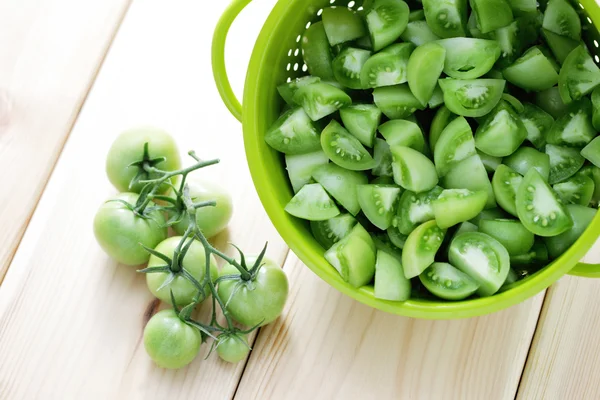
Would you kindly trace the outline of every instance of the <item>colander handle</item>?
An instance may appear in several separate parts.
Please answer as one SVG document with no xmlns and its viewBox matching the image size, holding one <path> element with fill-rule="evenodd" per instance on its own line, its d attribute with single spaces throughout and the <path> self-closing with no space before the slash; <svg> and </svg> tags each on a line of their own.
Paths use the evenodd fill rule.
<svg viewBox="0 0 600 400">
<path fill-rule="evenodd" d="M 600 264 L 577 263 L 574 268 L 570 270 L 568 274 L 575 276 L 591 278 L 600 278 Z"/>
<path fill-rule="evenodd" d="M 242 122 L 242 106 L 240 102 L 236 97 L 232 89 L 227 75 L 225 61 L 225 49 L 227 34 L 234 20 L 239 14 L 252 0 L 234 0 L 228 7 L 222 15 L 217 24 L 213 36 L 212 47 L 211 51 L 212 55 L 212 66 L 214 79 L 218 90 L 221 97 L 226 106 L 235 118 Z"/>
</svg>

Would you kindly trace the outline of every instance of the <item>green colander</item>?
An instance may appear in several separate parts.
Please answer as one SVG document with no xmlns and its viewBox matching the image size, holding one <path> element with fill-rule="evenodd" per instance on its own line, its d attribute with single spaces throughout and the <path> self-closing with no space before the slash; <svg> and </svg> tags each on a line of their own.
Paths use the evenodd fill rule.
<svg viewBox="0 0 600 400">
<path fill-rule="evenodd" d="M 600 234 L 600 212 L 590 226 L 574 245 L 552 264 L 518 283 L 514 288 L 491 297 L 455 302 L 434 301 L 418 299 L 401 302 L 393 302 L 375 299 L 372 287 L 355 288 L 344 282 L 336 271 L 323 257 L 324 250 L 312 237 L 308 224 L 287 214 L 283 209 L 293 195 L 286 172 L 282 156 L 268 146 L 264 140 L 265 132 L 278 116 L 281 108 L 281 100 L 276 89 L 278 85 L 307 73 L 301 56 L 300 42 L 303 32 L 314 22 L 319 20 L 323 8 L 329 6 L 346 6 L 359 10 L 363 0 L 279 0 L 268 17 L 255 44 L 248 69 L 242 106 L 233 93 L 226 74 L 224 50 L 228 31 L 235 18 L 251 0 L 234 0 L 224 13 L 217 25 L 213 39 L 212 60 L 214 77 L 222 99 L 235 118 L 242 122 L 246 154 L 253 181 L 262 203 L 275 227 L 294 253 L 316 274 L 336 289 L 365 304 L 387 312 L 410 317 L 429 319 L 453 319 L 478 316 L 498 311 L 521 302 L 539 293 L 565 274 L 587 277 L 600 277 L 600 266 L 577 263 L 588 251 Z M 585 30 L 584 37 L 591 51 L 600 54 L 598 30 L 594 26 L 600 26 L 600 6 L 593 0 L 582 0 L 574 4 L 581 9 Z"/>
</svg>

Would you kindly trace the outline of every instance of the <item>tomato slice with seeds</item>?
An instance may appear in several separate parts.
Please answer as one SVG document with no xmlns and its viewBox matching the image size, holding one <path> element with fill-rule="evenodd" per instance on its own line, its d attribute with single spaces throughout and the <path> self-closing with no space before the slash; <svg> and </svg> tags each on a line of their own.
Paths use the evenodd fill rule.
<svg viewBox="0 0 600 400">
<path fill-rule="evenodd" d="M 350 234 L 335 244 L 328 250 L 324 254 L 325 259 L 336 269 L 344 281 L 356 288 L 366 285 L 373 279 L 375 272 L 376 255 L 375 248 L 372 239 L 368 236 L 369 244 L 365 240 L 367 238 L 353 230 Z M 355 229 L 360 226 L 356 225 Z"/>
<path fill-rule="evenodd" d="M 421 20 L 409 22 L 406 28 L 401 35 L 401 39 L 405 42 L 409 42 L 416 46 L 420 46 L 440 39 L 441 38 L 433 33 L 426 21 Z"/>
<path fill-rule="evenodd" d="M 540 150 L 546 143 L 546 134 L 551 128 L 554 122 L 554 118 L 549 114 L 540 108 L 530 103 L 523 103 L 524 110 L 519 115 L 519 116 L 527 131 L 527 140 Z"/>
<path fill-rule="evenodd" d="M 559 92 L 564 103 L 568 104 L 574 100 L 578 100 L 590 92 L 600 84 L 600 70 L 586 49 L 585 45 L 580 45 L 570 53 L 563 63 L 558 80 Z"/>
<path fill-rule="evenodd" d="M 393 177 L 392 162 L 392 156 L 389 144 L 384 140 L 379 138 L 375 138 L 374 153 L 375 166 L 372 170 L 372 174 L 381 178 L 386 177 Z M 393 183 L 393 179 L 390 179 L 390 183 Z"/>
<path fill-rule="evenodd" d="M 333 46 L 365 36 L 367 32 L 361 19 L 355 12 L 345 7 L 329 7 L 324 9 L 323 8 L 322 20 L 327 37 L 330 45 Z"/>
<path fill-rule="evenodd" d="M 365 63 L 361 71 L 361 81 L 363 88 L 373 88 L 387 86 L 393 86 L 407 82 L 407 67 L 409 58 L 415 47 L 412 43 L 399 43 L 391 45 L 370 57 Z"/>
<path fill-rule="evenodd" d="M 367 10 L 365 18 L 374 51 L 378 51 L 386 47 L 396 41 L 404 31 L 408 23 L 410 10 L 408 5 L 403 0 L 373 0 L 372 4 L 364 9 Z"/>
<path fill-rule="evenodd" d="M 565 207 L 573 224 L 572 228 L 556 236 L 544 238 L 544 241 L 548 250 L 550 257 L 554 259 L 559 257 L 561 255 L 573 245 L 585 231 L 597 214 L 597 210 L 579 205 L 570 204 Z"/>
<path fill-rule="evenodd" d="M 498 157 L 504 157 L 509 155 L 516 151 L 525 140 L 527 136 L 527 131 L 523 123 L 514 109 L 506 102 L 502 100 L 494 111 L 487 116 L 484 123 L 478 127 L 475 136 L 475 145 L 478 149 L 487 154 Z"/>
<path fill-rule="evenodd" d="M 467 20 L 467 0 L 450 0 L 442 2 L 437 0 L 423 0 L 423 8 L 427 23 L 433 32 L 438 36 L 444 38 L 457 37 L 461 37 L 466 35 L 465 29 Z"/>
<path fill-rule="evenodd" d="M 581 23 L 576 11 L 566 0 L 549 0 L 544 15 L 543 24 L 543 28 L 558 35 L 565 36 L 577 41 L 581 39 Z"/>
<path fill-rule="evenodd" d="M 393 226 L 397 228 L 401 234 L 408 235 L 420 224 L 434 219 L 434 214 L 432 204 L 439 196 L 443 190 L 441 187 L 437 186 L 430 191 L 417 194 L 410 191 L 405 191 L 401 197 L 397 212 L 397 217 L 392 221 Z"/>
<path fill-rule="evenodd" d="M 500 56 L 501 50 L 497 41 L 472 38 L 459 37 L 457 38 L 445 39 L 436 42 L 446 49 L 446 57 L 443 72 L 452 78 L 461 79 L 476 79 L 484 75 L 490 71 Z"/>
<path fill-rule="evenodd" d="M 524 227 L 520 221 L 507 219 L 488 219 L 479 221 L 479 232 L 485 233 L 499 241 L 506 249 L 511 257 L 512 256 L 526 253 L 532 248 L 534 241 L 534 234 Z"/>
<path fill-rule="evenodd" d="M 435 169 L 435 166 L 431 160 L 421 153 L 411 148 L 402 146 L 392 146 L 391 149 L 393 159 L 392 164 L 394 179 L 397 184 L 405 189 L 418 193 L 428 191 L 434 188 L 438 183 L 438 176 Z"/>
<path fill-rule="evenodd" d="M 382 114 L 380 110 L 375 106 L 371 104 L 355 104 L 345 107 L 340 110 L 340 116 L 345 128 L 363 144 L 368 147 L 373 147 L 378 125 L 379 126 Z"/>
<path fill-rule="evenodd" d="M 324 151 L 332 162 L 348 170 L 359 171 L 371 169 L 375 166 L 375 161 L 368 151 L 364 148 L 360 141 L 353 136 L 335 120 L 332 120 L 323 131 L 321 134 L 321 145 Z"/>
<path fill-rule="evenodd" d="M 518 173 L 524 175 L 532 168 L 538 169 L 537 170 L 547 182 L 550 174 L 550 157 L 546 154 L 529 147 L 521 147 L 511 155 L 503 159 L 503 163 Z"/>
<path fill-rule="evenodd" d="M 323 151 L 320 150 L 310 153 L 295 155 L 285 155 L 286 167 L 288 172 L 288 176 L 294 192 L 296 193 L 305 185 L 311 182 L 313 171 L 320 166 L 329 163 L 329 159 Z"/>
<path fill-rule="evenodd" d="M 314 170 L 312 175 L 316 182 L 320 183 L 329 194 L 350 213 L 355 216 L 360 212 L 360 206 L 358 200 L 356 187 L 362 184 L 366 184 L 368 180 L 367 176 L 362 172 L 345 169 L 335 164 L 330 163 L 318 167 Z"/>
<path fill-rule="evenodd" d="M 476 13 L 478 25 L 483 34 L 494 31 L 511 23 L 514 19 L 511 7 L 506 0 L 471 0 L 470 3 L 474 13 Z"/>
<path fill-rule="evenodd" d="M 432 202 L 435 220 L 440 228 L 445 229 L 463 222 L 470 220 L 478 215 L 486 206 L 488 195 L 486 191 L 480 191 L 474 192 L 467 189 L 445 189 L 437 199 Z"/>
<path fill-rule="evenodd" d="M 349 47 L 341 51 L 333 60 L 332 65 L 335 79 L 344 86 L 351 89 L 364 89 L 361 80 L 361 72 L 364 65 L 370 57 L 371 51 Z"/>
<path fill-rule="evenodd" d="M 363 212 L 370 222 L 378 228 L 382 230 L 386 230 L 391 226 L 393 217 L 395 216 L 399 201 L 400 195 L 402 191 L 398 186 L 392 185 L 370 185 L 361 185 L 357 186 L 357 191 L 359 203 Z"/>
<path fill-rule="evenodd" d="M 442 244 L 446 231 L 438 227 L 434 219 L 424 223 L 410 233 L 405 244 L 402 255 L 402 263 L 404 267 L 405 277 L 411 279 L 419 275 L 434 262 L 436 254 Z"/>
<path fill-rule="evenodd" d="M 349 234 L 357 223 L 356 219 L 351 214 L 342 214 L 330 219 L 322 221 L 311 221 L 310 224 L 312 233 L 315 238 L 325 249 L 329 249 L 333 245 L 341 240 Z"/>
<path fill-rule="evenodd" d="M 481 117 L 487 114 L 497 105 L 501 98 L 506 83 L 504 80 L 494 79 L 459 80 L 455 79 L 440 79 L 439 84 L 444 94 L 444 101 L 449 110 L 456 114 L 467 117 Z"/>
<path fill-rule="evenodd" d="M 298 89 L 293 98 L 294 102 L 302 106 L 308 116 L 314 121 L 319 120 L 335 112 L 341 108 L 352 103 L 352 99 L 342 90 L 332 85 L 323 82 L 311 84 Z"/>
<path fill-rule="evenodd" d="M 403 84 L 399 85 L 375 88 L 373 92 L 374 104 L 390 119 L 401 119 L 406 118 L 413 114 L 417 110 L 421 110 L 425 108 L 417 98 L 413 94 L 407 84 Z"/>
<path fill-rule="evenodd" d="M 304 76 L 306 77 L 301 77 L 291 82 L 285 83 L 277 87 L 278 93 L 284 100 L 288 105 L 292 106 L 296 105 L 293 100 L 294 95 L 299 88 L 313 83 L 317 83 L 321 81 L 320 77 L 312 76 Z"/>
<path fill-rule="evenodd" d="M 496 200 L 498 204 L 503 209 L 514 216 L 518 216 L 516 205 L 516 195 L 524 177 L 505 165 L 500 165 L 494 174 L 492 181 L 492 185 Z"/>
<path fill-rule="evenodd" d="M 425 148 L 425 140 L 420 127 L 416 123 L 406 120 L 398 119 L 400 120 L 391 120 L 379 126 L 378 130 L 379 130 L 390 146 L 404 146 L 412 148 L 420 152 L 423 152 Z"/>
<path fill-rule="evenodd" d="M 341 214 L 338 208 L 321 185 L 317 183 L 305 185 L 290 201 L 286 206 L 285 211 L 296 217 L 312 221 L 327 220 Z"/>
<path fill-rule="evenodd" d="M 551 59 L 547 57 L 539 46 L 535 46 L 528 50 L 511 65 L 503 70 L 503 74 L 506 80 L 515 85 L 528 91 L 539 91 L 548 89 L 558 84 L 559 76 L 556 65 Z"/>
<path fill-rule="evenodd" d="M 593 199 L 595 188 L 595 184 L 592 178 L 584 174 L 578 174 L 560 183 L 553 185 L 553 189 L 558 195 L 564 204 L 574 204 L 588 206 Z"/>
<path fill-rule="evenodd" d="M 551 185 L 565 180 L 574 175 L 578 171 L 579 171 L 585 162 L 585 159 L 580 154 L 578 150 L 576 149 L 548 144 L 546 147 L 546 153 L 549 157 L 550 165 L 550 171 L 548 181 Z"/>
<path fill-rule="evenodd" d="M 439 108 L 434 117 L 431 124 L 429 135 L 429 139 L 430 149 L 433 151 L 440 136 L 443 131 L 449 123 L 457 117 L 457 115 L 453 113 L 444 105 Z"/>
<path fill-rule="evenodd" d="M 562 64 L 566 59 L 569 54 L 579 45 L 579 41 L 570 38 L 566 36 L 562 36 L 555 33 L 546 29 L 542 29 L 541 31 L 546 43 L 556 58 L 558 62 Z"/>
<path fill-rule="evenodd" d="M 320 149 L 320 143 L 319 132 L 305 111 L 301 108 L 295 108 L 283 113 L 273 125 L 269 129 L 265 135 L 265 140 L 271 147 L 280 152 L 287 154 L 299 154 L 317 151 Z"/>
<path fill-rule="evenodd" d="M 437 172 L 440 177 L 445 176 L 452 166 L 461 161 L 476 154 L 475 147 L 475 143 L 472 131 L 470 126 L 464 117 L 458 117 L 448 124 L 441 134 L 434 150 L 434 160 Z"/>
<path fill-rule="evenodd" d="M 455 164 L 442 179 L 442 186 L 449 189 L 467 189 L 473 191 L 486 191 L 488 194 L 486 208 L 492 208 L 496 207 L 496 202 L 492 186 L 485 168 L 481 160 L 478 155 L 474 155 Z"/>
<path fill-rule="evenodd" d="M 468 275 L 448 263 L 435 262 L 422 273 L 418 277 L 427 290 L 435 296 L 445 300 L 462 300 L 474 294 L 479 289 L 479 284 Z"/>
</svg>

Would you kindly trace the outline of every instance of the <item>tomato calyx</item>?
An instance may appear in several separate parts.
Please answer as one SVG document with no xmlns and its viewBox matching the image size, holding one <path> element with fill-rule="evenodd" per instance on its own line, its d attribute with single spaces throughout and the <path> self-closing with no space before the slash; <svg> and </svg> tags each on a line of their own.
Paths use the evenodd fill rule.
<svg viewBox="0 0 600 400">
<path fill-rule="evenodd" d="M 147 141 L 144 145 L 144 150 L 142 159 L 138 161 L 133 162 L 128 165 L 129 168 L 137 168 L 137 172 L 129 184 L 129 188 L 130 190 L 137 185 L 142 182 L 151 178 L 152 174 L 156 174 L 157 171 L 163 173 L 166 171 L 159 170 L 155 167 L 159 164 L 166 161 L 166 157 L 161 157 L 151 158 L 149 154 L 149 144 Z"/>
</svg>

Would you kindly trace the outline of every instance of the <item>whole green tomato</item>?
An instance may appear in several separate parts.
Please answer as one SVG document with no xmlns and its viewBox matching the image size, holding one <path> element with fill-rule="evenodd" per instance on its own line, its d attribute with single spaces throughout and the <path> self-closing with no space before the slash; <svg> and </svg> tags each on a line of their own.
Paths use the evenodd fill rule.
<svg viewBox="0 0 600 400">
<path fill-rule="evenodd" d="M 179 170 L 181 163 L 178 148 L 173 138 L 165 130 L 149 127 L 141 127 L 122 132 L 113 143 L 108 154 L 106 164 L 106 170 L 109 180 L 119 191 L 140 193 L 145 184 L 139 183 L 130 188 L 130 183 L 139 171 L 139 167 L 130 164 L 143 160 L 144 152 L 144 144 L 148 142 L 148 153 L 150 159 L 165 157 L 165 161 L 158 162 L 154 166 L 159 169 L 166 171 Z M 161 187 L 161 193 L 166 193 L 170 188 L 166 184 Z M 145 179 L 157 178 L 156 174 L 146 174 Z"/>
<path fill-rule="evenodd" d="M 227 310 L 235 320 L 249 327 L 260 324 L 262 326 L 274 321 L 282 312 L 288 295 L 289 287 L 287 277 L 281 268 L 273 261 L 267 258 L 263 258 L 263 264 L 254 278 L 245 282 L 241 277 L 233 280 L 225 280 L 220 282 L 218 286 L 219 297 L 227 304 Z M 239 271 L 234 266 L 227 264 L 222 269 L 221 276 L 232 275 L 240 275 Z M 246 257 L 246 263 L 250 269 L 257 257 Z M 237 285 L 241 286 L 236 290 Z"/>
<path fill-rule="evenodd" d="M 184 367 L 193 361 L 198 354 L 202 341 L 201 335 L 198 329 L 187 324 L 180 319 L 174 310 L 168 309 L 156 313 L 148 322 L 144 330 L 143 336 L 145 349 L 152 360 L 160 367 L 170 369 L 176 369 Z"/>
<path fill-rule="evenodd" d="M 137 215 L 126 206 L 120 202 L 110 200 L 123 200 L 134 206 L 140 196 L 135 193 L 121 193 L 104 203 L 97 212 L 94 221 L 94 232 L 96 239 L 104 251 L 112 258 L 120 263 L 127 265 L 138 265 L 146 263 L 151 256 L 140 244 L 153 248 L 167 237 L 168 231 L 163 214 L 157 210 L 150 213 L 149 218 L 143 218 Z M 154 205 L 151 201 L 148 208 Z"/>
<path fill-rule="evenodd" d="M 218 356 L 224 361 L 231 363 L 236 363 L 241 361 L 249 355 L 250 348 L 247 342 L 247 336 L 239 334 L 229 334 L 225 333 L 218 336 L 218 341 L 216 349 Z"/>
<path fill-rule="evenodd" d="M 192 303 L 198 291 L 195 285 L 183 276 L 179 274 L 168 284 L 160 288 L 169 277 L 169 272 L 146 273 L 147 285 L 151 293 L 159 299 L 167 304 L 171 304 L 170 292 L 172 291 L 178 306 L 184 306 Z M 182 264 L 183 268 L 199 282 L 203 280 L 205 276 L 206 266 L 206 255 L 205 250 L 201 242 L 194 240 L 184 256 Z M 167 239 L 158 244 L 154 249 L 172 259 L 175 251 L 182 237 L 176 236 Z M 218 277 L 218 272 L 215 258 L 211 254 L 210 259 L 211 278 L 214 282 Z M 165 261 L 153 255 L 152 255 L 148 263 L 148 267 L 156 267 L 165 265 Z M 206 287 L 205 294 L 208 294 L 210 288 Z"/>
</svg>

